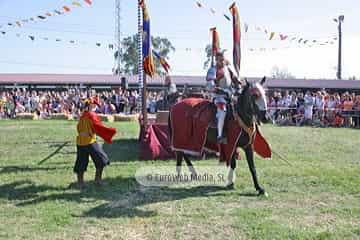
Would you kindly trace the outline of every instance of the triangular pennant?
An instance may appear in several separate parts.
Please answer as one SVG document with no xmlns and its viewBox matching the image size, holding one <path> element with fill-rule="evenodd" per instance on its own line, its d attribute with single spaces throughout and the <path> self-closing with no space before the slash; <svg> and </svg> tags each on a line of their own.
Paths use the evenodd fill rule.
<svg viewBox="0 0 360 240">
<path fill-rule="evenodd" d="M 109 44 L 109 49 L 114 49 L 114 45 L 113 44 Z"/>
<path fill-rule="evenodd" d="M 79 7 L 83 6 L 78 2 L 74 1 L 73 3 L 72 1 L 72 5 Z"/>
<path fill-rule="evenodd" d="M 96 46 L 100 47 L 101 45 L 101 43 L 96 43 Z"/>
<path fill-rule="evenodd" d="M 58 42 L 63 41 L 61 39 L 57 39 L 54 41 Z"/>
<path fill-rule="evenodd" d="M 90 0 L 84 0 L 87 4 L 91 5 L 92 3 L 92 1 Z"/>
<path fill-rule="evenodd" d="M 29 37 L 33 42 L 35 39 L 35 37 L 33 36 L 29 36 Z"/>
<path fill-rule="evenodd" d="M 71 10 L 69 7 L 65 6 L 63 6 L 64 11 L 68 12 L 72 11 Z"/>
<path fill-rule="evenodd" d="M 36 17 L 38 17 L 38 18 L 43 20 L 47 18 L 45 17 L 40 15 Z"/>
<path fill-rule="evenodd" d="M 21 27 L 22 25 L 20 21 L 17 21 L 16 24 L 18 27 Z"/>
<path fill-rule="evenodd" d="M 216 10 L 214 8 L 210 8 L 210 11 L 214 14 L 216 14 Z"/>
<path fill-rule="evenodd" d="M 248 32 L 249 25 L 246 23 L 244 23 L 244 28 L 245 32 Z"/>
<path fill-rule="evenodd" d="M 1 31 L 1 32 L 4 36 L 6 33 L 5 31 Z"/>
<path fill-rule="evenodd" d="M 45 15 L 50 17 L 54 15 L 49 12 L 48 12 L 46 13 L 45 14 Z"/>
<path fill-rule="evenodd" d="M 8 26 L 13 26 L 13 24 L 12 23 L 8 23 Z"/>
<path fill-rule="evenodd" d="M 73 44 L 76 42 L 73 40 L 68 41 Z"/>
<path fill-rule="evenodd" d="M 64 13 L 60 12 L 62 11 L 54 10 L 55 13 L 59 15 L 62 15 Z"/>
<path fill-rule="evenodd" d="M 280 35 L 280 40 L 283 41 L 287 39 L 289 37 L 286 35 L 280 34 L 279 37 Z"/>
<path fill-rule="evenodd" d="M 229 21 L 231 21 L 230 17 L 225 14 L 223 14 L 225 18 Z"/>
<path fill-rule="evenodd" d="M 196 1 L 196 3 L 199 8 L 203 7 L 202 3 L 200 1 Z"/>
<path fill-rule="evenodd" d="M 270 35 L 269 40 L 272 40 L 274 38 L 275 34 L 275 32 L 271 32 Z"/>
</svg>

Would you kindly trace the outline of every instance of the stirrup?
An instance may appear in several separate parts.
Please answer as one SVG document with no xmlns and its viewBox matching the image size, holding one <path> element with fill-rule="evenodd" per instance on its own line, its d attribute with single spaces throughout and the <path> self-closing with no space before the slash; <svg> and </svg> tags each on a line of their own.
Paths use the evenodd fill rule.
<svg viewBox="0 0 360 240">
<path fill-rule="evenodd" d="M 222 137 L 217 137 L 217 143 L 220 144 L 227 144 L 227 138 L 224 136 L 220 136 Z"/>
</svg>

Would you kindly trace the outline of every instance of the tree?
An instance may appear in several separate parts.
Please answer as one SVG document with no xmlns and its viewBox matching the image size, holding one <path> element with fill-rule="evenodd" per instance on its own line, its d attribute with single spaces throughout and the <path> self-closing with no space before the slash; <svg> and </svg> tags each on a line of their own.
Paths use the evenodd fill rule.
<svg viewBox="0 0 360 240">
<path fill-rule="evenodd" d="M 212 54 L 212 46 L 213 45 L 210 44 L 206 45 L 205 49 L 206 57 L 206 61 L 204 63 L 203 69 L 208 69 L 210 67 Z"/>
<path fill-rule="evenodd" d="M 289 72 L 287 68 L 282 68 L 281 70 L 278 66 L 274 66 L 271 71 L 271 74 L 273 78 L 280 79 L 295 79 L 295 76 L 294 76 Z"/>
<path fill-rule="evenodd" d="M 138 70 L 138 63 L 137 40 L 137 34 L 127 37 L 122 40 L 122 53 L 118 54 L 116 51 L 114 57 L 120 56 L 121 61 L 123 66 L 122 67 L 123 72 L 127 74 L 137 74 Z M 160 56 L 164 57 L 165 59 L 169 59 L 168 55 L 176 50 L 175 49 L 171 42 L 167 38 L 155 37 L 151 37 L 152 44 L 152 48 L 160 54 Z M 154 56 L 154 60 L 157 73 L 164 76 L 165 73 L 159 61 Z"/>
</svg>

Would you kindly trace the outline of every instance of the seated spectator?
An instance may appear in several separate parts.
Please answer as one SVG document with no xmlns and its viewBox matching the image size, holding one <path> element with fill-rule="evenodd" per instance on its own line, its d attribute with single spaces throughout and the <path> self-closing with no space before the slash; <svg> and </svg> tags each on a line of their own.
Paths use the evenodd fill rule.
<svg viewBox="0 0 360 240">
<path fill-rule="evenodd" d="M 343 127 L 344 123 L 344 119 L 338 112 L 335 116 L 334 120 L 331 125 L 332 126 L 338 128 Z"/>
</svg>

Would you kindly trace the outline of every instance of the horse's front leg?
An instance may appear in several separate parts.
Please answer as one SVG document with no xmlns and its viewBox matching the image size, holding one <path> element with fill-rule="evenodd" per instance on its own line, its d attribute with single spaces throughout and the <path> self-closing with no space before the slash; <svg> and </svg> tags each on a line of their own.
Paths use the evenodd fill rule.
<svg viewBox="0 0 360 240">
<path fill-rule="evenodd" d="M 252 146 L 248 146 L 245 150 L 246 157 L 250 172 L 251 172 L 254 184 L 255 189 L 258 191 L 258 195 L 263 195 L 267 196 L 267 194 L 263 188 L 264 187 L 261 187 L 258 181 L 257 176 L 256 169 L 254 161 L 254 152 L 252 148 Z"/>
<path fill-rule="evenodd" d="M 174 154 L 176 154 L 176 170 L 178 175 L 181 175 L 181 170 L 182 166 L 183 156 L 184 154 L 181 152 L 178 151 Z"/>
<path fill-rule="evenodd" d="M 236 159 L 234 155 L 233 155 L 231 159 L 229 172 L 228 173 L 228 182 L 226 186 L 227 189 L 234 189 L 235 170 L 236 168 Z"/>
</svg>

